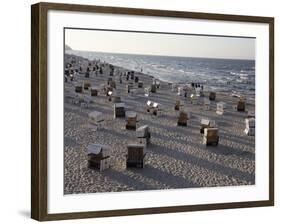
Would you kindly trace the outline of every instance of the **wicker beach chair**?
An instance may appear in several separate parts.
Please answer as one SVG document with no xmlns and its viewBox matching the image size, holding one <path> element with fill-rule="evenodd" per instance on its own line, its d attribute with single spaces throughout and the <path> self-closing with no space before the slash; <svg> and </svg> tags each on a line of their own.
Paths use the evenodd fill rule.
<svg viewBox="0 0 281 224">
<path fill-rule="evenodd" d="M 190 118 L 190 114 L 188 112 L 184 111 L 180 111 L 179 114 L 177 122 L 178 127 L 179 126 L 187 126 L 187 122 Z"/>
<path fill-rule="evenodd" d="M 218 102 L 217 104 L 217 108 L 216 113 L 219 115 L 223 115 L 225 112 L 226 107 L 226 103 L 222 102 Z"/>
<path fill-rule="evenodd" d="M 253 136 L 255 136 L 255 118 L 246 118 L 245 120 L 245 124 L 246 126 L 244 131 L 246 135 Z"/>
<path fill-rule="evenodd" d="M 91 86 L 91 83 L 88 81 L 84 81 L 83 85 L 84 89 L 84 90 L 88 90 Z"/>
<path fill-rule="evenodd" d="M 98 88 L 97 87 L 93 87 L 90 89 L 91 95 L 92 96 L 97 96 L 98 94 Z"/>
<path fill-rule="evenodd" d="M 216 97 L 216 92 L 210 92 L 209 95 L 209 100 L 211 101 L 215 101 Z"/>
<path fill-rule="evenodd" d="M 206 144 L 206 146 L 213 145 L 217 146 L 219 141 L 218 128 L 205 128 L 204 131 L 203 140 L 203 144 Z"/>
<path fill-rule="evenodd" d="M 78 93 L 82 93 L 83 91 L 82 85 L 76 85 L 75 88 L 75 92 Z"/>
<path fill-rule="evenodd" d="M 143 88 L 143 82 L 138 82 L 138 88 Z"/>
<path fill-rule="evenodd" d="M 125 126 L 127 130 L 136 130 L 137 116 L 136 112 L 131 111 L 127 111 L 125 112 L 126 120 L 126 126 Z"/>
<path fill-rule="evenodd" d="M 150 89 L 151 93 L 156 93 L 156 84 L 152 84 Z"/>
<path fill-rule="evenodd" d="M 111 150 L 108 146 L 99 144 L 96 144 L 90 143 L 87 148 L 88 163 L 88 167 L 92 169 L 97 169 L 101 171 L 110 168 L 110 160 Z"/>
<path fill-rule="evenodd" d="M 132 167 L 143 168 L 144 166 L 144 159 L 146 155 L 146 148 L 144 144 L 130 144 L 127 146 L 127 150 L 126 163 L 127 168 Z"/>
<path fill-rule="evenodd" d="M 121 103 L 122 102 L 118 103 L 115 103 L 114 106 L 114 118 L 123 117 L 125 117 L 125 103 Z"/>
<path fill-rule="evenodd" d="M 104 121 L 104 117 L 102 113 L 98 111 L 93 111 L 89 113 L 89 117 L 93 126 L 94 131 L 96 131 L 102 128 Z"/>
<path fill-rule="evenodd" d="M 144 144 L 146 145 L 150 144 L 151 132 L 150 134 L 149 126 L 147 125 L 146 125 L 139 127 L 136 131 L 137 136 L 138 140 L 138 141 L 140 144 Z"/>
</svg>

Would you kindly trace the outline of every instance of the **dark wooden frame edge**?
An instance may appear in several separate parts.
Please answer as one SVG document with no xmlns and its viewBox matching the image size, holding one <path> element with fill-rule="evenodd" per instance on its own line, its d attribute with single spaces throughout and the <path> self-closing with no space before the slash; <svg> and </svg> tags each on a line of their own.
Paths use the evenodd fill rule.
<svg viewBox="0 0 281 224">
<path fill-rule="evenodd" d="M 269 206 L 274 206 L 274 18 L 266 17 L 214 14 L 206 13 L 175 11 L 168 11 L 147 9 L 127 8 L 69 4 L 47 3 L 36 3 L 31 6 L 31 218 L 39 221 L 72 219 L 133 215 L 150 214 L 209 210 Z M 163 207 L 119 210 L 99 211 L 94 211 L 70 213 L 48 214 L 47 205 L 47 106 L 47 14 L 48 10 L 56 10 L 73 11 L 139 15 L 202 19 L 265 23 L 269 24 L 269 90 L 270 88 L 269 111 L 270 118 L 269 125 L 269 200 L 228 203 Z"/>
</svg>

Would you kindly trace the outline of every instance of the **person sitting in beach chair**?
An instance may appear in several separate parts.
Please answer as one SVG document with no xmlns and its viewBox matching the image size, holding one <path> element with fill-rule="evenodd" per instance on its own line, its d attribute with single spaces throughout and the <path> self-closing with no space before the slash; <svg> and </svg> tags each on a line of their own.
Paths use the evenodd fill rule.
<svg viewBox="0 0 281 224">
<path fill-rule="evenodd" d="M 127 147 L 126 164 L 127 168 L 132 167 L 143 168 L 144 166 L 144 159 L 146 155 L 146 148 L 144 144 L 129 144 Z"/>
<path fill-rule="evenodd" d="M 101 171 L 102 171 L 109 168 L 111 164 L 110 165 L 110 160 L 111 150 L 108 146 L 99 144 L 96 144 L 90 143 L 87 148 L 88 163 L 88 167 L 92 169 L 97 169 Z"/>
<path fill-rule="evenodd" d="M 205 128 L 204 131 L 203 140 L 203 144 L 206 144 L 206 146 L 213 145 L 217 146 L 219 141 L 218 128 Z"/>
</svg>

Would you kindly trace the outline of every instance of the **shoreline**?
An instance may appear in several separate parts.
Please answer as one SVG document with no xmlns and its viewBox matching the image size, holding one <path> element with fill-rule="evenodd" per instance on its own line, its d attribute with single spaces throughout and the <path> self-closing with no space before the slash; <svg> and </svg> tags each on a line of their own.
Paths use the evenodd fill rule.
<svg viewBox="0 0 281 224">
<path fill-rule="evenodd" d="M 248 99 L 252 98 L 251 99 L 253 102 L 255 100 L 255 96 L 251 91 L 243 89 L 240 92 L 239 90 L 235 91 L 234 92 L 232 88 L 228 87 L 230 89 L 223 89 L 222 86 L 217 86 L 211 85 L 205 80 L 201 82 L 208 88 L 208 91 L 213 91 L 230 94 L 239 94 L 246 95 Z M 171 78 L 166 79 L 163 77 L 155 75 L 149 71 L 146 73 L 142 73 L 144 74 L 153 77 L 162 81 L 163 82 L 171 82 L 173 83 L 182 85 L 187 83 L 196 82 L 200 82 L 200 81 L 196 79 L 187 81 L 176 81 L 172 82 L 172 80 L 168 80 Z M 224 59 L 208 58 L 204 58 L 184 57 L 164 56 L 162 57 L 173 58 L 183 58 L 209 60 L 227 60 L 246 61 L 254 61 L 252 60 Z M 89 55 L 97 53 L 105 54 L 109 54 L 110 55 L 111 53 L 105 52 L 99 52 L 79 51 L 71 50 L 72 55 L 76 57 L 79 52 L 84 52 L 89 54 Z M 137 70 L 139 69 L 133 68 L 127 68 L 123 66 L 125 70 L 126 69 L 129 70 L 133 70 L 137 72 L 141 72 Z M 153 55 L 149 55 L 148 56 L 157 57 L 161 57 L 163 56 Z M 116 67 L 123 67 L 113 63 L 111 64 L 115 66 Z M 84 59 L 89 60 L 91 60 L 87 57 L 84 56 Z M 113 55 L 120 55 L 118 54 L 120 53 L 112 53 Z M 134 55 L 142 56 L 146 56 L 147 55 L 143 55 L 133 54 Z M 120 54 L 121 55 L 132 55 L 130 54 Z M 179 76 L 182 74 L 178 74 Z M 68 52 L 70 51 L 65 51 Z M 232 73 L 234 72 L 229 72 Z"/>
</svg>

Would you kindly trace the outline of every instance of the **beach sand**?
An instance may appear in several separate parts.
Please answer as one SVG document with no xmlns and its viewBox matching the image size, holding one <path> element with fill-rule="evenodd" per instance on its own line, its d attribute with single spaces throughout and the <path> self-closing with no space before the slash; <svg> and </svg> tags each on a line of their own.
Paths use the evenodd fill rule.
<svg viewBox="0 0 281 224">
<path fill-rule="evenodd" d="M 126 89 L 126 77 L 122 76 L 123 83 L 119 84 L 119 77 L 113 77 L 116 81 L 116 91 L 126 105 L 126 110 L 137 112 L 138 121 L 137 126 L 148 125 L 151 132 L 151 143 L 147 148 L 144 168 L 132 168 L 126 169 L 127 144 L 136 142 L 136 132 L 125 128 L 125 118 L 113 118 L 113 105 L 104 94 L 91 97 L 93 103 L 87 108 L 72 104 L 67 98 L 68 94 L 74 93 L 74 85 L 85 80 L 90 81 L 92 86 L 98 86 L 106 83 L 110 73 L 105 70 L 103 75 L 90 74 L 90 78 L 85 78 L 84 74 L 77 75 L 73 82 L 65 82 L 64 125 L 64 142 L 65 146 L 64 153 L 65 162 L 64 173 L 64 193 L 69 194 L 103 192 L 113 192 L 137 190 L 151 190 L 185 188 L 245 185 L 255 184 L 255 137 L 244 135 L 246 112 L 239 112 L 231 107 L 237 104 L 238 99 L 233 97 L 226 93 L 217 93 L 217 98 L 215 102 L 211 101 L 211 111 L 205 111 L 202 105 L 193 105 L 188 98 L 181 97 L 185 109 L 191 113 L 191 119 L 186 127 L 177 126 L 177 113 L 174 109 L 176 96 L 169 84 L 164 82 L 159 83 L 161 88 L 147 98 L 141 89 L 139 94 L 127 94 Z M 111 167 L 103 171 L 88 168 L 87 157 L 87 147 L 89 143 L 105 144 L 111 147 Z M 203 144 L 203 136 L 200 132 L 200 118 L 208 118 L 216 121 L 219 131 L 220 140 L 218 146 L 207 146 Z M 92 111 L 101 111 L 105 117 L 105 122 L 101 130 L 93 131 L 88 114 Z M 163 115 L 155 116 L 146 112 L 146 105 L 147 99 L 161 104 Z M 151 86 L 152 77 L 141 73 L 135 72 L 145 87 Z M 216 114 L 216 104 L 220 101 L 226 102 L 228 107 L 225 114 L 221 115 Z M 76 57 L 76 61 L 81 60 L 83 69 L 89 62 L 85 59 Z M 254 103 L 248 103 L 245 110 L 254 110 Z M 65 61 L 70 62 L 70 56 L 66 54 Z M 90 95 L 89 91 L 84 91 L 83 95 Z M 124 72 L 124 68 L 114 68 Z"/>
</svg>

